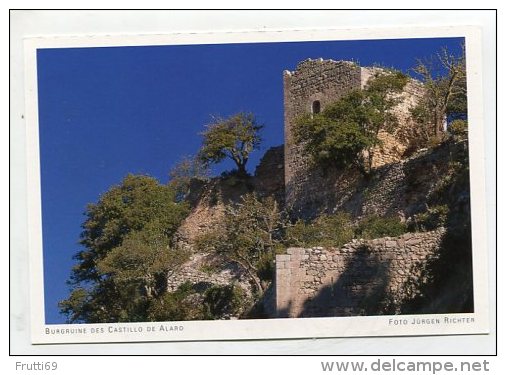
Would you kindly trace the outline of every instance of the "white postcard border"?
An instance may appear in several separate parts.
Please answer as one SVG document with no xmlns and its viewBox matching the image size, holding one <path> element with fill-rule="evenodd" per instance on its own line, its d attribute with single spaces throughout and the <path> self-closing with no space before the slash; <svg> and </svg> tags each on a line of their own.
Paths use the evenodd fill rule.
<svg viewBox="0 0 506 375">
<path fill-rule="evenodd" d="M 476 26 L 425 27 L 372 29 L 248 31 L 236 32 L 183 33 L 142 35 L 112 35 L 35 37 L 25 39 L 25 91 L 26 109 L 25 116 L 27 136 L 28 233 L 30 276 L 30 309 L 32 342 L 37 344 L 66 343 L 215 340 L 231 340 L 283 338 L 343 337 L 400 336 L 489 333 L 487 252 L 485 197 L 484 141 L 481 45 L 481 31 Z M 94 47 L 121 46 L 241 43 L 270 42 L 418 38 L 431 37 L 465 37 L 468 76 L 469 121 L 472 125 L 469 131 L 473 257 L 474 302 L 475 312 L 471 314 L 460 314 L 315 318 L 222 321 L 195 321 L 152 323 L 45 325 L 44 312 L 42 235 L 38 122 L 36 52 L 38 48 Z"/>
</svg>

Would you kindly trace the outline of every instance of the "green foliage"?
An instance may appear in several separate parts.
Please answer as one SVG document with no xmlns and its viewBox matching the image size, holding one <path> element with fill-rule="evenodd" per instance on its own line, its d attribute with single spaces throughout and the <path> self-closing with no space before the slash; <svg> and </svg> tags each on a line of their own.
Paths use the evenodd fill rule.
<svg viewBox="0 0 506 375">
<path fill-rule="evenodd" d="M 429 207 L 425 212 L 414 215 L 413 220 L 409 224 L 409 229 L 413 231 L 430 231 L 438 228 L 443 227 L 447 224 L 447 220 L 449 209 L 447 205 L 436 205 L 438 206 Z"/>
<path fill-rule="evenodd" d="M 165 292 L 160 298 L 155 300 L 150 306 L 148 310 L 149 321 L 177 321 L 200 320 L 211 320 L 228 318 L 231 316 L 237 316 L 242 314 L 251 302 L 248 298 L 244 290 L 239 286 L 234 284 L 230 285 L 213 285 L 204 290 L 199 292 L 196 287 L 189 282 L 185 282 L 175 292 Z"/>
<path fill-rule="evenodd" d="M 275 273 L 275 257 L 276 253 L 280 252 L 284 249 L 282 247 L 278 246 L 275 251 L 275 253 L 271 251 L 272 252 L 267 252 L 260 255 L 257 264 L 257 274 L 260 280 L 269 282 L 273 281 Z"/>
<path fill-rule="evenodd" d="M 220 319 L 224 317 L 241 315 L 244 311 L 249 302 L 243 289 L 239 286 L 233 284 L 231 285 L 220 286 L 216 285 L 206 290 L 203 301 L 207 319 Z"/>
<path fill-rule="evenodd" d="M 449 128 L 451 133 L 458 138 L 463 138 L 461 139 L 467 138 L 468 126 L 468 122 L 465 120 L 458 119 L 460 120 L 455 120 L 451 122 Z"/>
<path fill-rule="evenodd" d="M 378 69 L 364 90 L 354 90 L 326 108 L 319 114 L 307 114 L 296 120 L 293 129 L 294 139 L 297 144 L 303 144 L 306 152 L 310 155 L 315 163 L 326 168 L 355 166 L 366 176 L 371 171 L 374 148 L 381 144 L 378 135 L 380 130 L 392 132 L 397 124 L 397 118 L 391 113 L 391 109 L 399 103 L 398 93 L 402 91 L 408 80 L 407 76 L 397 71 L 382 69 Z"/>
<path fill-rule="evenodd" d="M 350 241 L 353 237 L 353 230 L 352 223 L 348 214 L 341 212 L 331 215 L 322 215 L 318 217 L 312 222 L 307 223 L 301 220 L 297 221 L 294 225 L 288 227 L 286 231 L 286 240 L 289 246 L 321 246 L 338 247 Z"/>
<path fill-rule="evenodd" d="M 288 227 L 286 231 L 286 241 L 289 246 L 301 246 L 306 247 L 316 246 L 339 247 L 355 238 L 373 239 L 388 236 L 399 236 L 407 231 L 406 225 L 398 219 L 394 218 L 381 217 L 374 215 L 369 216 L 361 220 L 355 227 L 350 218 L 349 214 L 341 212 L 331 215 L 321 215 L 311 222 L 307 223 L 301 220 Z"/>
<path fill-rule="evenodd" d="M 114 248 L 102 259 L 97 262 L 97 267 L 101 275 L 113 278 L 117 286 L 122 287 L 126 284 L 130 286 L 137 286 L 139 291 L 143 291 L 142 295 L 149 299 L 157 296 L 157 282 L 165 280 L 169 271 L 177 268 L 188 258 L 188 254 L 180 250 L 170 249 L 170 239 L 159 230 L 160 226 L 157 220 L 153 220 L 141 231 L 131 232 L 124 240 L 121 246 Z"/>
<path fill-rule="evenodd" d="M 201 320 L 205 318 L 205 311 L 200 300 L 199 295 L 195 292 L 191 283 L 187 282 L 179 286 L 180 287 L 173 293 L 165 292 L 160 298 L 153 301 L 148 310 L 148 319 L 151 321 L 176 321 L 197 320 Z"/>
<path fill-rule="evenodd" d="M 265 277 L 263 271 L 266 256 L 273 256 L 281 246 L 281 238 L 284 221 L 276 201 L 271 198 L 260 200 L 253 194 L 247 194 L 242 197 L 242 202 L 235 205 L 228 206 L 225 218 L 221 226 L 213 231 L 200 236 L 195 242 L 197 249 L 206 250 L 212 249 L 240 265 L 248 274 L 252 283 L 256 286 L 258 292 L 264 291 L 264 285 L 260 276 Z"/>
<path fill-rule="evenodd" d="M 212 264 L 209 264 L 205 263 L 207 264 L 202 264 L 199 268 L 200 271 L 209 275 L 211 275 L 217 272 L 218 271 L 218 267 Z"/>
<path fill-rule="evenodd" d="M 456 148 L 450 152 L 451 158 L 448 164 L 448 168 L 446 172 L 440 176 L 438 180 L 436 181 L 432 190 L 427 197 L 429 205 L 433 206 L 442 205 L 452 205 L 457 204 L 459 200 L 468 199 L 470 186 L 469 175 L 469 156 L 466 144 L 465 147 Z M 460 195 L 464 193 L 464 197 Z"/>
<path fill-rule="evenodd" d="M 308 114 L 296 120 L 293 130 L 296 143 L 304 144 L 305 151 L 311 155 L 315 163 L 325 167 L 333 166 L 341 168 L 354 164 L 361 167 L 361 152 L 375 145 L 375 139 L 370 134 L 364 131 L 362 125 L 366 118 L 362 104 L 364 94 L 360 91 L 355 91 L 327 108 L 321 113 L 312 116 Z"/>
<path fill-rule="evenodd" d="M 75 257 L 78 263 L 73 272 L 73 278 L 75 282 L 100 279 L 96 269 L 96 260 L 103 258 L 110 250 L 120 245 L 129 232 L 142 230 L 150 221 L 157 219 L 160 228 L 167 237 L 172 237 L 180 223 L 187 213 L 188 209 L 186 205 L 174 203 L 174 191 L 169 187 L 161 185 L 153 178 L 146 176 L 128 174 L 120 185 L 114 186 L 107 192 L 101 196 L 97 204 L 89 204 L 85 213 L 87 218 L 83 225 L 80 242 L 86 249 L 79 252 Z"/>
<path fill-rule="evenodd" d="M 69 322 L 98 322 L 139 321 L 146 320 L 146 311 L 153 298 L 157 298 L 163 290 L 168 272 L 177 267 L 184 260 L 185 254 L 170 248 L 173 235 L 188 212 L 187 205 L 174 202 L 174 191 L 170 187 L 159 184 L 154 178 L 140 175 L 127 175 L 120 185 L 114 186 L 99 198 L 98 203 L 88 205 L 80 243 L 85 248 L 74 255 L 77 263 L 73 268 L 69 283 L 72 288 L 69 298 L 60 303 L 61 312 L 66 314 Z"/>
<path fill-rule="evenodd" d="M 470 191 L 468 151 L 465 143 L 457 143 L 455 148 L 451 149 L 451 159 L 448 170 L 436 184 L 428 199 L 431 206 L 423 216 L 417 215 L 417 220 L 422 221 L 423 229 L 428 230 L 442 226 L 446 228 L 438 253 L 425 264 L 422 269 L 422 277 L 411 281 L 411 287 L 415 292 L 404 302 L 401 313 L 454 313 L 473 312 L 473 278 L 470 197 Z"/>
<path fill-rule="evenodd" d="M 214 163 L 218 163 L 227 158 L 231 159 L 237 166 L 238 173 L 242 176 L 246 175 L 246 165 L 251 152 L 259 148 L 261 142 L 261 138 L 259 134 L 263 126 L 257 124 L 253 114 L 247 113 L 239 113 L 227 118 L 215 118 L 212 123 L 208 125 L 205 131 L 201 133 L 203 139 L 203 143 L 199 152 L 199 158 L 205 164 Z"/>
<path fill-rule="evenodd" d="M 228 171 L 225 171 L 220 174 L 221 182 L 226 186 L 230 188 L 248 187 L 250 183 L 246 177 L 243 172 L 239 172 L 236 168 Z"/>
<path fill-rule="evenodd" d="M 356 236 L 365 239 L 371 239 L 385 237 L 396 237 L 406 233 L 407 229 L 406 225 L 397 218 L 391 217 L 382 217 L 375 215 L 371 215 L 360 220 L 356 229 Z"/>
<path fill-rule="evenodd" d="M 185 156 L 169 171 L 169 186 L 174 190 L 176 202 L 181 202 L 187 197 L 192 179 L 207 180 L 209 171 L 208 166 L 204 165 L 199 158 L 191 156 Z"/>
<path fill-rule="evenodd" d="M 72 290 L 69 297 L 65 300 L 61 301 L 59 304 L 60 311 L 68 317 L 68 321 L 72 322 L 81 321 L 88 321 L 89 309 L 89 293 L 86 289 L 81 287 L 77 287 Z"/>
</svg>

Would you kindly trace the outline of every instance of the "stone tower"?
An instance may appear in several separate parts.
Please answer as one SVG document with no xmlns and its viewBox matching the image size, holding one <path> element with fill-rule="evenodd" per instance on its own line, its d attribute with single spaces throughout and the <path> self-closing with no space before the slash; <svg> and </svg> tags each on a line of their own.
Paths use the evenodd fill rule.
<svg viewBox="0 0 506 375">
<path fill-rule="evenodd" d="M 334 172 L 329 175 L 310 163 L 309 157 L 304 154 L 303 146 L 294 144 L 292 129 L 295 120 L 305 113 L 319 113 L 328 105 L 353 90 L 363 88 L 367 82 L 380 68 L 362 67 L 353 62 L 316 59 L 307 59 L 298 64 L 295 71 L 284 71 L 283 77 L 284 85 L 285 177 L 285 194 L 286 206 L 296 218 L 310 218 L 320 212 L 331 212 L 342 208 L 339 202 L 346 200 L 341 197 L 340 187 L 344 188 L 343 183 L 350 183 L 358 178 L 357 176 L 347 176 Z M 423 87 L 418 81 L 410 79 L 405 87 L 404 92 L 400 94 L 400 103 L 393 110 L 399 121 L 399 127 L 392 133 L 380 132 L 379 137 L 383 144 L 374 153 L 373 168 L 401 160 L 412 139 L 414 126 L 409 114 L 409 110 L 423 93 Z"/>
<path fill-rule="evenodd" d="M 318 59 L 317 60 L 307 59 L 298 64 L 294 72 L 284 71 L 284 120 L 285 142 L 285 196 L 287 207 L 294 211 L 298 216 L 309 216 L 304 213 L 305 207 L 309 202 L 305 197 L 311 196 L 313 190 L 319 187 L 314 185 L 320 180 L 319 171 L 314 171 L 309 164 L 309 158 L 304 155 L 302 146 L 293 144 L 292 127 L 296 118 L 305 113 L 317 113 L 323 110 L 325 106 L 353 90 L 361 87 L 361 73 L 360 68 L 357 64 L 347 61 L 338 61 Z"/>
</svg>

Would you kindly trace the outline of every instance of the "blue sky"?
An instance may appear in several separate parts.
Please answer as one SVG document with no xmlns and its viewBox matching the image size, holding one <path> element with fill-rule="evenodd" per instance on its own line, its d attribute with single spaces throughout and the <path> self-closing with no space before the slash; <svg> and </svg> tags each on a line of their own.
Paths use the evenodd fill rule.
<svg viewBox="0 0 506 375">
<path fill-rule="evenodd" d="M 240 111 L 253 112 L 264 126 L 262 150 L 253 153 L 247 168 L 251 173 L 266 149 L 283 143 L 283 95 L 282 70 L 294 70 L 298 62 L 308 58 L 331 58 L 335 60 L 354 60 L 365 66 L 375 64 L 391 66 L 406 72 L 415 65 L 416 59 L 435 54 L 443 45 L 458 53 L 462 38 L 422 39 L 208 45 L 45 49 L 37 50 L 39 109 L 45 305 L 46 323 L 65 323 L 65 317 L 60 315 L 57 304 L 68 295 L 69 287 L 65 284 L 74 263 L 72 256 L 80 249 L 78 242 L 87 202 L 97 202 L 99 196 L 129 173 L 149 174 L 165 184 L 171 166 L 184 155 L 195 154 L 202 142 L 198 134 L 214 115 L 227 116 Z M 229 162 L 214 168 L 215 174 L 233 167 Z"/>
</svg>

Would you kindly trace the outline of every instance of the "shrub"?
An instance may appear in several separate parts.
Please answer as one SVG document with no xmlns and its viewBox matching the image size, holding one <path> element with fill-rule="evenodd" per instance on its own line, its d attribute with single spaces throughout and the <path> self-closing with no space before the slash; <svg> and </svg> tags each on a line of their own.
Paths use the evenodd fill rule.
<svg viewBox="0 0 506 375">
<path fill-rule="evenodd" d="M 419 214 L 414 215 L 414 219 L 410 225 L 410 229 L 416 231 L 429 231 L 446 225 L 449 212 L 449 209 L 447 205 L 436 205 L 438 206 L 429 207 L 427 211 Z"/>
<path fill-rule="evenodd" d="M 272 252 L 268 252 L 270 253 L 261 254 L 257 263 L 257 274 L 261 281 L 272 281 L 274 277 L 275 271 L 275 256 Z"/>
<path fill-rule="evenodd" d="M 398 124 L 398 119 L 390 111 L 401 101 L 396 94 L 401 93 L 408 80 L 407 76 L 401 72 L 385 68 L 381 68 L 376 71 L 363 89 L 352 91 L 325 107 L 321 113 L 307 113 L 297 119 L 292 129 L 295 143 L 303 146 L 305 151 L 312 159 L 315 164 L 324 168 L 342 168 L 357 167 L 364 177 L 368 177 L 372 171 L 372 165 L 373 157 L 376 147 L 381 145 L 381 140 L 378 136 L 381 131 L 392 132 Z"/>
<path fill-rule="evenodd" d="M 323 246 L 338 247 L 350 241 L 353 237 L 353 230 L 350 218 L 347 213 L 339 212 L 331 215 L 324 215 L 320 216 L 313 221 L 309 223 L 299 220 L 293 225 L 287 228 L 287 241 L 289 246 Z"/>
<path fill-rule="evenodd" d="M 207 263 L 203 263 L 205 264 L 200 265 L 199 270 L 200 271 L 208 275 L 211 275 L 218 272 L 219 270 L 219 268 L 215 265 Z"/>
<path fill-rule="evenodd" d="M 241 175 L 236 168 L 232 170 L 222 172 L 220 176 L 222 181 L 226 186 L 231 187 L 235 187 L 244 183 L 246 180 L 248 176 L 246 175 Z"/>
<path fill-rule="evenodd" d="M 166 292 L 158 299 L 154 300 L 148 311 L 150 321 L 171 321 L 194 320 L 199 320 L 204 318 L 202 304 L 194 303 L 192 296 L 193 297 L 198 297 L 191 283 L 187 282 L 179 286 L 179 287 L 175 292 Z"/>
<path fill-rule="evenodd" d="M 236 316 L 242 314 L 248 302 L 247 296 L 243 289 L 239 286 L 233 284 L 223 286 L 217 285 L 213 286 L 206 291 L 204 295 L 204 308 L 206 311 L 206 319 L 218 319 L 231 316 Z"/>
<path fill-rule="evenodd" d="M 399 236 L 406 232 L 408 227 L 398 219 L 393 217 L 382 217 L 375 215 L 370 216 L 366 217 L 360 221 L 356 229 L 356 236 L 362 238 L 367 239 L 371 239 L 384 237 L 389 236 L 394 237 Z"/>
<path fill-rule="evenodd" d="M 238 265 L 245 270 L 250 280 L 255 286 L 256 292 L 263 293 L 266 285 L 261 282 L 273 277 L 266 275 L 270 268 L 268 264 L 281 245 L 281 237 L 285 224 L 285 220 L 275 200 L 270 197 L 262 200 L 252 193 L 242 195 L 240 203 L 227 206 L 225 217 L 219 225 L 212 231 L 199 237 L 196 242 L 197 250 L 213 250 Z"/>
<path fill-rule="evenodd" d="M 467 137 L 468 126 L 468 122 L 466 120 L 458 119 L 451 122 L 449 129 L 450 127 L 450 132 L 454 135 L 459 138 L 462 138 Z"/>
<path fill-rule="evenodd" d="M 427 142 L 427 146 L 430 148 L 434 148 L 438 146 L 442 143 L 442 138 L 439 136 L 430 136 Z"/>
<path fill-rule="evenodd" d="M 319 239 L 317 227 L 311 224 L 312 223 L 307 223 L 300 219 L 293 224 L 288 227 L 286 231 L 286 241 L 288 246 L 310 246 L 313 244 L 317 244 Z"/>
</svg>

